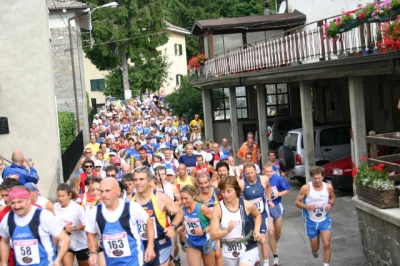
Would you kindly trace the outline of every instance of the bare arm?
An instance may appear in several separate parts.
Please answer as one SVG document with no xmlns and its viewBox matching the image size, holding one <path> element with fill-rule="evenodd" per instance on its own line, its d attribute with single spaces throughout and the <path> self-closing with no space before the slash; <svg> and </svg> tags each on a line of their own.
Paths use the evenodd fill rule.
<svg viewBox="0 0 400 266">
<path fill-rule="evenodd" d="M 0 251 L 1 265 L 4 266 L 8 266 L 8 262 L 10 246 L 10 238 L 2 238 L 0 244 Z"/>
<path fill-rule="evenodd" d="M 150 262 L 151 260 L 155 258 L 156 255 L 154 250 L 154 246 L 155 232 L 153 224 L 153 220 L 149 217 L 146 224 L 146 233 L 148 237 L 148 242 L 147 247 L 145 251 L 144 261 L 146 262 Z"/>
<path fill-rule="evenodd" d="M 158 204 L 160 204 L 160 202 L 165 205 L 161 208 L 169 212 L 174 215 L 175 215 L 173 221 L 170 223 L 176 226 L 177 226 L 182 222 L 184 214 L 183 213 L 182 209 L 177 206 L 179 205 L 174 204 L 170 198 L 166 195 L 161 193 L 156 194 L 160 195 L 158 199 Z M 165 228 L 164 232 L 166 236 L 170 238 L 174 238 L 175 236 L 175 228 L 174 228 L 170 226 L 166 228 Z"/>
<path fill-rule="evenodd" d="M 249 211 L 249 214 L 253 216 L 254 220 L 254 224 L 253 235 L 254 240 L 256 241 L 260 240 L 260 235 L 261 219 L 261 215 L 260 213 L 253 203 L 246 201 L 245 200 L 245 205 L 246 211 Z"/>
<path fill-rule="evenodd" d="M 327 184 L 327 188 L 329 195 L 329 201 L 327 207 L 327 211 L 329 212 L 331 210 L 335 203 L 336 198 L 334 193 L 334 189 L 332 185 L 331 184 Z"/>
<path fill-rule="evenodd" d="M 219 230 L 220 226 L 220 221 L 222 217 L 220 205 L 218 203 L 213 210 L 212 215 L 210 226 L 210 239 L 213 240 L 221 239 L 222 238 L 228 234 L 233 228 L 230 228 L 228 226 L 228 229 Z"/>
<path fill-rule="evenodd" d="M 54 209 L 54 204 L 50 201 L 49 200 L 46 204 L 45 208 L 51 212 L 51 213 L 55 214 Z"/>
<path fill-rule="evenodd" d="M 312 205 L 308 205 L 304 203 L 303 202 L 304 198 L 308 195 L 309 189 L 309 185 L 307 184 L 302 186 L 296 198 L 295 202 L 295 206 L 301 209 L 310 210 L 315 209 L 310 207 Z"/>
<path fill-rule="evenodd" d="M 97 241 L 97 235 L 98 234 L 94 233 L 95 234 L 87 232 L 87 237 L 89 253 L 90 254 L 89 259 L 88 261 L 89 265 L 97 265 L 97 248 L 98 250 Z"/>
<path fill-rule="evenodd" d="M 172 187 L 173 194 L 175 198 L 176 203 L 175 201 L 175 203 L 177 206 L 181 206 L 182 204 L 181 197 L 180 199 L 180 194 L 176 186 L 174 185 L 170 186 Z"/>
</svg>

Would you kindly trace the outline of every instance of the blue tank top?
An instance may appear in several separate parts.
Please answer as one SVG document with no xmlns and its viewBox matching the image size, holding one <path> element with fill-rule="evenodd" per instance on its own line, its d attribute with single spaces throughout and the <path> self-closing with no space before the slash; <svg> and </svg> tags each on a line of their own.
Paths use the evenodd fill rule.
<svg viewBox="0 0 400 266">
<path fill-rule="evenodd" d="M 188 213 L 186 209 L 186 207 L 182 207 L 184 214 L 184 222 L 183 220 L 186 230 L 186 238 L 194 245 L 198 247 L 201 247 L 205 245 L 208 240 L 208 236 L 207 235 L 197 236 L 195 233 L 195 229 L 199 227 L 203 229 L 209 225 L 209 221 L 206 217 L 205 218 L 201 212 L 201 203 L 197 203 L 195 208 L 193 212 L 192 213 Z"/>
<path fill-rule="evenodd" d="M 131 229 L 130 220 L 130 202 L 125 202 L 123 211 L 120 217 L 117 221 L 112 223 L 107 221 L 104 217 L 101 210 L 102 204 L 97 205 L 97 209 L 96 220 L 102 235 L 102 245 L 104 249 L 104 253 L 107 266 L 120 266 L 124 265 L 141 266 L 143 265 L 144 249 L 142 242 L 139 236 L 139 229 L 136 225 Z M 135 231 L 136 238 L 135 238 L 132 231 Z"/>
<path fill-rule="evenodd" d="M 262 185 L 261 180 L 259 175 L 257 175 L 257 179 L 256 183 L 252 185 L 248 182 L 246 177 L 244 177 L 244 187 L 243 194 L 245 199 L 253 203 L 260 212 L 260 213 L 264 213 L 266 212 L 265 207 L 265 189 Z"/>
<path fill-rule="evenodd" d="M 48 235 L 47 239 L 41 239 L 39 235 L 39 230 L 41 209 L 36 209 L 31 221 L 25 226 L 17 226 L 14 219 L 14 213 L 12 210 L 9 214 L 7 224 L 8 224 L 10 236 L 13 244 L 16 261 L 16 265 L 29 265 L 46 266 L 52 264 L 56 257 L 56 248 L 53 242 L 51 235 Z"/>
<path fill-rule="evenodd" d="M 176 160 L 177 159 L 173 158 L 167 163 L 168 162 L 164 160 L 163 165 L 164 163 L 164 168 L 165 166 L 166 170 L 171 169 L 175 172 L 173 173 L 176 173 L 177 169 L 174 163 Z"/>
</svg>

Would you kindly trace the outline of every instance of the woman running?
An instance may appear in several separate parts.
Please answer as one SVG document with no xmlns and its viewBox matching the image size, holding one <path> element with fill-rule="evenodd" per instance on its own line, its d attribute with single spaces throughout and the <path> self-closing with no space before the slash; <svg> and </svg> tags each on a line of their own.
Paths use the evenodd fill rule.
<svg viewBox="0 0 400 266">
<path fill-rule="evenodd" d="M 225 266 L 254 266 L 258 259 L 258 251 L 257 242 L 260 238 L 261 215 L 253 203 L 240 198 L 241 190 L 236 177 L 230 176 L 220 181 L 219 188 L 224 199 L 214 208 L 210 228 L 210 236 L 212 240 L 220 239 L 222 246 L 222 255 Z"/>
<path fill-rule="evenodd" d="M 215 261 L 215 251 L 217 248 L 215 241 L 210 240 L 209 235 L 209 225 L 212 212 L 207 206 L 201 203 L 201 199 L 197 195 L 197 191 L 193 186 L 187 185 L 180 190 L 181 199 L 183 204 L 184 218 L 184 226 L 186 230 L 186 242 L 185 249 L 186 249 L 188 265 L 193 266 L 202 266 L 202 260 L 204 265 L 214 265 Z"/>
<path fill-rule="evenodd" d="M 57 191 L 58 202 L 54 204 L 55 216 L 65 224 L 64 230 L 70 237 L 71 243 L 68 251 L 61 261 L 64 266 L 73 266 L 74 262 L 74 256 L 76 256 L 79 266 L 88 266 L 88 255 L 87 238 L 85 230 L 85 225 L 87 221 L 87 217 L 83 207 L 71 200 L 76 198 L 76 193 L 68 184 L 64 183 L 58 186 Z"/>
</svg>

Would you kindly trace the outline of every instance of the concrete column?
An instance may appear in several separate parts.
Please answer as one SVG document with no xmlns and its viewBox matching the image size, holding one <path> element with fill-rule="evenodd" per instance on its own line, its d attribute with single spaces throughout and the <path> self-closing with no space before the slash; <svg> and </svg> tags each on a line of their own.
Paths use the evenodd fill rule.
<svg viewBox="0 0 400 266">
<path fill-rule="evenodd" d="M 268 141 L 268 137 L 265 133 L 267 129 L 266 103 L 265 98 L 266 93 L 264 85 L 258 84 L 260 85 L 256 85 L 257 95 L 257 105 L 259 132 L 258 131 L 260 149 L 261 153 L 261 160 L 262 164 L 263 164 L 268 161 L 268 152 L 269 148 Z"/>
<path fill-rule="evenodd" d="M 213 112 L 212 108 L 209 107 L 212 106 L 212 99 L 211 95 L 212 91 L 211 89 L 202 89 L 202 101 L 204 116 L 203 121 L 204 119 L 204 127 L 205 141 L 212 139 L 214 139 L 213 129 L 212 112 Z"/>
<path fill-rule="evenodd" d="M 305 157 L 305 170 L 306 182 L 310 182 L 311 178 L 309 174 L 309 170 L 310 166 L 315 166 L 315 148 L 314 144 L 313 121 L 311 92 L 311 81 L 300 81 L 300 96 L 301 110 L 303 130 L 303 138 Z"/>
<path fill-rule="evenodd" d="M 349 97 L 351 117 L 351 124 L 353 133 L 354 155 L 353 162 L 358 166 L 361 162 L 361 157 L 367 157 L 366 131 L 365 113 L 364 104 L 364 94 L 362 82 L 362 77 L 349 77 Z"/>
<path fill-rule="evenodd" d="M 229 87 L 229 93 L 230 113 L 231 127 L 232 147 L 234 156 L 237 162 L 237 160 L 236 155 L 240 147 L 239 136 L 238 124 L 237 113 L 236 91 L 236 87 Z"/>
</svg>

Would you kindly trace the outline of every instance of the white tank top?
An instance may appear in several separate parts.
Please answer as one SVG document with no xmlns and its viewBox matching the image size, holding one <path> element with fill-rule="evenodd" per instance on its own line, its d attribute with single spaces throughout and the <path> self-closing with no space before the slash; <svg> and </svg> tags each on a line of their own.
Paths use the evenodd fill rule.
<svg viewBox="0 0 400 266">
<path fill-rule="evenodd" d="M 46 209 L 46 205 L 48 201 L 49 203 L 49 200 L 48 199 L 41 196 L 38 196 L 37 201 L 34 203 L 38 205 L 43 209 Z"/>
<path fill-rule="evenodd" d="M 157 190 L 162 192 L 168 196 L 172 199 L 173 202 L 174 200 L 174 195 L 172 189 L 171 183 L 167 182 L 165 183 L 167 184 L 163 184 L 163 189 L 162 187 L 157 189 Z"/>
<path fill-rule="evenodd" d="M 221 220 L 220 224 L 221 230 L 227 229 L 231 221 L 238 221 L 238 225 L 229 233 L 222 238 L 229 241 L 244 237 L 242 233 L 242 218 L 240 212 L 240 207 L 234 212 L 232 212 L 225 206 L 224 201 L 220 201 L 221 213 Z M 246 246 L 242 243 L 238 243 L 233 246 L 229 246 L 222 243 L 222 256 L 229 258 L 239 258 L 244 255 L 246 250 Z"/>
<path fill-rule="evenodd" d="M 314 211 L 307 210 L 307 212 L 309 219 L 315 222 L 319 222 L 324 221 L 327 215 L 326 207 L 329 201 L 329 194 L 326 185 L 327 184 L 323 182 L 323 187 L 321 191 L 316 191 L 313 187 L 312 182 L 309 182 L 309 185 L 310 189 L 309 194 L 305 199 L 305 204 L 315 204 L 317 205 Z"/>
</svg>

